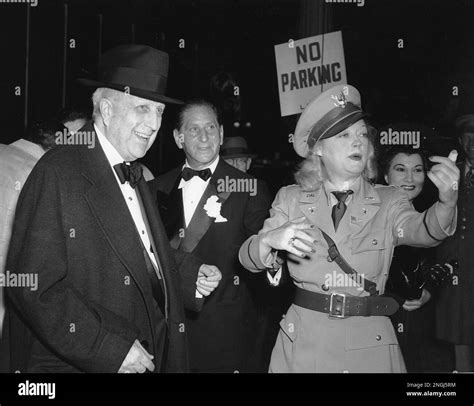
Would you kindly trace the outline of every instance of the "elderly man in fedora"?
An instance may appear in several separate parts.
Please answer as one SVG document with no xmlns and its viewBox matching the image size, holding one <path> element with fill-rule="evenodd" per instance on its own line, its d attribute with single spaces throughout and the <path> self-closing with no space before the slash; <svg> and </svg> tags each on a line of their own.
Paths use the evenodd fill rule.
<svg viewBox="0 0 474 406">
<path fill-rule="evenodd" d="M 251 153 L 248 148 L 246 140 L 242 137 L 236 136 L 238 137 L 228 137 L 224 139 L 220 155 L 226 162 L 236 168 L 245 173 L 249 170 L 252 162 L 252 159 L 256 157 L 256 155 Z"/>
<path fill-rule="evenodd" d="M 154 206 L 136 159 L 143 157 L 156 138 L 166 103 L 181 103 L 165 95 L 168 69 L 168 54 L 147 46 L 123 45 L 106 52 L 102 57 L 98 81 L 81 79 L 82 84 L 96 88 L 92 98 L 94 107 L 93 120 L 82 129 L 97 138 L 94 149 L 86 145 L 61 146 L 41 159 L 32 172 L 20 195 L 7 263 L 10 274 L 37 277 L 37 290 L 26 286 L 7 289 L 12 305 L 9 320 L 16 337 L 23 337 L 13 343 L 12 368 L 21 372 L 118 372 L 125 373 L 162 372 L 188 372 L 184 307 L 199 311 L 203 300 L 216 287 L 221 276 L 219 270 L 188 255 L 171 251 L 159 214 Z"/>
</svg>

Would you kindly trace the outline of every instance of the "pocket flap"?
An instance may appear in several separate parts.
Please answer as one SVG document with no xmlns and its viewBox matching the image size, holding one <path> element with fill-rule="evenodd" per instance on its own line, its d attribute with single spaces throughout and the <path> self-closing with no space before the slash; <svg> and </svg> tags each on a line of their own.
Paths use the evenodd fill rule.
<svg viewBox="0 0 474 406">
<path fill-rule="evenodd" d="M 352 251 L 354 254 L 367 251 L 380 250 L 385 249 L 385 239 L 386 229 L 378 229 L 380 230 L 371 231 L 370 233 L 360 237 L 356 237 L 352 239 Z"/>
<path fill-rule="evenodd" d="M 378 317 L 371 317 L 370 320 L 359 322 L 347 327 L 347 331 L 345 345 L 346 350 L 354 350 L 387 345 L 398 344 L 395 332 L 389 319 L 382 316 Z"/>
</svg>

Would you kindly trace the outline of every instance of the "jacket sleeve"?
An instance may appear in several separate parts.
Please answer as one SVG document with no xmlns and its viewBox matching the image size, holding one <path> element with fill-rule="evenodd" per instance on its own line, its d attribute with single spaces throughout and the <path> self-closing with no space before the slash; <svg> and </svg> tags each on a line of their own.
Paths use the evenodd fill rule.
<svg viewBox="0 0 474 406">
<path fill-rule="evenodd" d="M 409 201 L 405 192 L 397 191 L 394 196 L 393 203 L 390 210 L 394 217 L 393 222 L 394 225 L 392 231 L 395 245 L 407 245 L 417 247 L 433 247 L 438 245 L 446 238 L 454 234 L 456 229 L 457 215 L 457 207 L 453 208 L 452 220 L 447 229 L 443 229 L 440 224 L 437 210 L 439 202 L 435 203 L 424 212 L 420 213 L 415 210 Z"/>
<path fill-rule="evenodd" d="M 277 253 L 276 251 L 260 252 L 259 245 L 262 234 L 268 231 L 279 227 L 287 222 L 289 218 L 288 192 L 288 188 L 286 187 L 280 189 L 270 209 L 269 216 L 265 221 L 262 228 L 258 233 L 248 238 L 242 245 L 239 251 L 239 259 L 242 265 L 248 270 L 252 272 L 260 272 L 265 270 L 270 267 Z"/>
<path fill-rule="evenodd" d="M 83 297 L 68 280 L 68 255 L 66 243 L 69 233 L 64 229 L 63 222 L 61 185 L 59 177 L 54 168 L 44 164 L 38 166 L 31 174 L 22 191 L 19 199 L 7 262 L 7 268 L 11 274 L 25 274 L 38 281 L 36 286 L 24 287 L 10 287 L 7 292 L 17 311 L 37 337 L 56 354 L 81 370 L 87 372 L 117 372 L 139 332 L 134 325 L 121 316 Z"/>
<path fill-rule="evenodd" d="M 181 287 L 183 295 L 184 307 L 188 310 L 199 312 L 202 308 L 205 298 L 200 298 L 196 297 L 196 283 L 200 266 L 203 264 L 203 261 L 191 254 L 174 249 L 172 249 L 175 261 L 177 265 L 181 283 Z"/>
</svg>

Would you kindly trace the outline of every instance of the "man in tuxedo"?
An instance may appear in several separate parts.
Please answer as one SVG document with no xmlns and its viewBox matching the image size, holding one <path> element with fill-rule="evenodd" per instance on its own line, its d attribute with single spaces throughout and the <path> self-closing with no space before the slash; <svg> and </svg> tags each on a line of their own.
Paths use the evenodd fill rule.
<svg viewBox="0 0 474 406">
<path fill-rule="evenodd" d="M 219 157 L 219 151 L 223 141 L 223 128 L 219 123 L 215 108 L 204 100 L 186 104 L 179 114 L 179 122 L 174 132 L 174 138 L 178 148 L 183 149 L 186 156 L 185 163 L 149 183 L 152 193 L 156 198 L 171 245 L 181 251 L 194 254 L 205 262 L 218 266 L 222 273 L 222 281 L 213 295 L 207 298 L 200 313 L 187 312 L 186 316 L 189 340 L 191 372 L 249 372 L 258 370 L 255 352 L 256 328 L 256 309 L 249 287 L 254 282 L 240 265 L 238 258 L 239 248 L 246 238 L 259 230 L 267 216 L 271 201 L 267 188 L 255 178 L 232 167 Z"/>
<path fill-rule="evenodd" d="M 161 222 L 136 159 L 143 157 L 154 141 L 161 124 L 165 103 L 180 103 L 165 95 L 168 60 L 167 54 L 147 46 L 122 45 L 107 52 L 102 56 L 99 80 L 81 79 L 82 84 L 96 88 L 92 98 L 94 107 L 93 120 L 81 129 L 82 136 L 74 139 L 75 145 L 59 146 L 42 158 L 32 172 L 20 195 L 7 262 L 7 271 L 27 281 L 37 279 L 37 286 L 9 287 L 8 292 L 12 305 L 9 318 L 14 338 L 12 356 L 12 368 L 21 372 L 120 372 L 124 373 L 163 372 L 188 372 L 184 305 L 198 312 L 202 304 L 201 296 L 206 296 L 217 286 L 220 276 L 218 269 L 181 252 L 172 252 Z M 80 143 L 94 138 L 94 143 Z"/>
</svg>

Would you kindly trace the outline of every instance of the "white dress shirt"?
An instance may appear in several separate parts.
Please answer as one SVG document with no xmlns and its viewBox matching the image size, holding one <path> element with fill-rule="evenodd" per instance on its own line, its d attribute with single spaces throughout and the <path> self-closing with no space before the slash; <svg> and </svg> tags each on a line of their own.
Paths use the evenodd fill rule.
<svg viewBox="0 0 474 406">
<path fill-rule="evenodd" d="M 115 148 L 99 130 L 94 123 L 94 127 L 100 144 L 107 158 L 123 196 L 134 222 L 137 230 L 144 246 L 154 266 L 158 269 L 157 263 L 151 248 L 151 241 L 146 228 L 136 191 L 128 182 L 122 184 L 118 176 L 113 167 L 113 166 L 124 162 L 123 158 Z"/>
<path fill-rule="evenodd" d="M 188 227 L 190 223 L 199 202 L 203 194 L 209 183 L 210 177 L 206 182 L 198 176 L 195 176 L 186 182 L 183 178 L 180 182 L 177 189 L 182 189 L 183 208 L 184 212 L 185 226 Z M 219 155 L 210 165 L 201 169 L 205 169 L 209 168 L 212 174 L 213 174 L 218 164 L 219 160 Z M 183 167 L 183 169 L 186 167 L 190 167 L 187 161 Z"/>
</svg>

